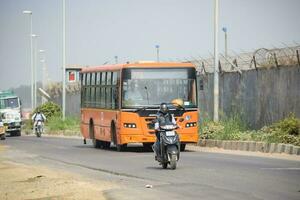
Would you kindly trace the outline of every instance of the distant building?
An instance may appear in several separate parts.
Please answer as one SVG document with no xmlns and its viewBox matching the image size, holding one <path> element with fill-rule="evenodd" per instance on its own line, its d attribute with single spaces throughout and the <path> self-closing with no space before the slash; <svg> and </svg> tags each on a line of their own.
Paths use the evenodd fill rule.
<svg viewBox="0 0 300 200">
<path fill-rule="evenodd" d="M 69 84 L 76 83 L 80 82 L 80 72 L 83 66 L 75 65 L 70 65 L 72 66 L 67 66 L 66 69 L 66 83 Z"/>
</svg>

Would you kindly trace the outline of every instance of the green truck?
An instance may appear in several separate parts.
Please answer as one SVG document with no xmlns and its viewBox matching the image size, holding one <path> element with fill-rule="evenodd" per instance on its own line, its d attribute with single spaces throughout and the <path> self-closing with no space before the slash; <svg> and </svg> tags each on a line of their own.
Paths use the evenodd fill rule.
<svg viewBox="0 0 300 200">
<path fill-rule="evenodd" d="M 4 127 L 5 126 L 6 133 L 10 133 L 11 136 L 20 136 L 21 134 L 21 126 L 22 122 L 21 115 L 21 102 L 18 96 L 16 95 L 11 91 L 0 91 L 0 113 Z"/>
</svg>

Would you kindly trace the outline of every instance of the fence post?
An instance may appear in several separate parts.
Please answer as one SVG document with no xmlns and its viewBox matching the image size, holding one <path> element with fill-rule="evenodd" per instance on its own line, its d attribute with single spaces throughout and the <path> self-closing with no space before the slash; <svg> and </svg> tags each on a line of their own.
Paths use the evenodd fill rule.
<svg viewBox="0 0 300 200">
<path fill-rule="evenodd" d="M 276 53 L 273 53 L 274 58 L 276 67 L 278 67 L 278 63 L 276 55 Z"/>
<path fill-rule="evenodd" d="M 205 75 L 206 73 L 204 62 L 202 62 L 202 66 L 204 73 Z"/>
<path fill-rule="evenodd" d="M 223 73 L 220 60 L 219 60 L 218 64 L 219 68 L 219 73 L 223 74 L 221 73 Z"/>
<path fill-rule="evenodd" d="M 300 63 L 299 52 L 297 49 L 296 51 L 298 64 L 300 67 Z"/>
<path fill-rule="evenodd" d="M 257 72 L 258 69 L 257 68 L 256 59 L 254 55 L 253 57 L 254 66 Z"/>
</svg>

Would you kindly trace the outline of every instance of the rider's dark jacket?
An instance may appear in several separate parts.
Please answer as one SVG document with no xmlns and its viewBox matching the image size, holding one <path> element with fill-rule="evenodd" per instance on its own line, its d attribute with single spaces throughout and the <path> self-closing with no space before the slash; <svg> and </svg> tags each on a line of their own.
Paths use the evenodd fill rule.
<svg viewBox="0 0 300 200">
<path fill-rule="evenodd" d="M 157 119 L 156 117 L 155 124 L 156 136 L 158 140 L 160 139 L 159 134 L 159 126 L 163 124 L 171 124 L 171 123 L 175 125 L 176 123 L 174 116 L 168 112 L 164 113 L 160 111 L 157 114 Z"/>
</svg>

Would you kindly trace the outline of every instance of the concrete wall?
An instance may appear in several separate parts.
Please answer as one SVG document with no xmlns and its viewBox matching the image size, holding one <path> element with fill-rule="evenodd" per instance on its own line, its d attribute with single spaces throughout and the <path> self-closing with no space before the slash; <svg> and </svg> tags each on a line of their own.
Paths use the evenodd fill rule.
<svg viewBox="0 0 300 200">
<path fill-rule="evenodd" d="M 290 113 L 295 113 L 296 117 L 300 117 L 300 66 L 285 66 L 283 67 L 263 68 L 256 70 L 243 71 L 242 74 L 235 72 L 225 72 L 221 74 L 219 83 L 220 89 L 220 99 L 219 103 L 220 109 L 220 117 L 229 116 L 236 113 L 242 116 L 249 127 L 258 129 L 265 125 L 268 125 L 285 117 Z M 213 73 L 198 76 L 198 85 L 202 79 L 203 83 L 203 90 L 199 90 L 198 94 L 199 100 L 199 105 L 201 112 L 201 117 L 204 117 L 212 119 L 213 113 Z"/>
<path fill-rule="evenodd" d="M 69 116 L 80 116 L 80 92 L 78 91 L 79 92 L 66 93 L 66 115 Z M 62 105 L 62 98 L 63 97 L 59 96 L 55 98 L 53 100 L 56 104 Z"/>
</svg>

